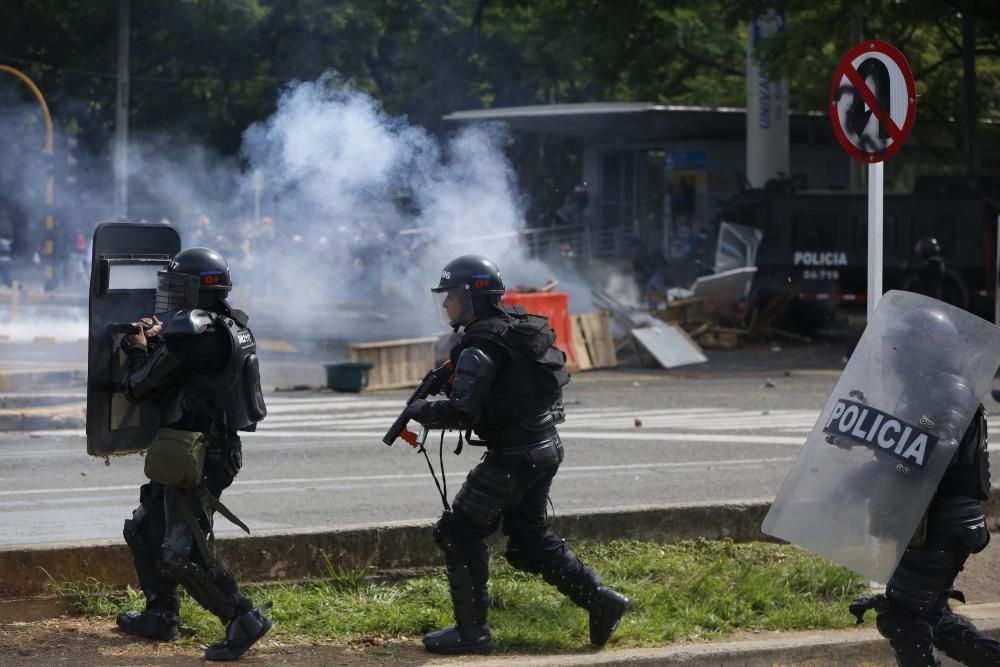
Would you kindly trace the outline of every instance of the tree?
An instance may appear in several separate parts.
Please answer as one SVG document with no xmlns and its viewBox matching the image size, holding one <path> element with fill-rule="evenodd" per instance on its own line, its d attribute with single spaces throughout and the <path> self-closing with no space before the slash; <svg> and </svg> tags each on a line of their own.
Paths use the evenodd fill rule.
<svg viewBox="0 0 1000 667">
<path fill-rule="evenodd" d="M 841 57 L 858 38 L 851 34 L 851 23 L 858 23 L 862 37 L 878 38 L 891 43 L 904 53 L 913 71 L 917 86 L 919 123 L 913 132 L 919 136 L 926 124 L 954 127 L 957 144 L 963 147 L 965 173 L 970 176 L 980 173 L 981 163 L 977 154 L 978 136 L 984 132 L 999 136 L 994 128 L 1000 119 L 1000 46 L 1000 14 L 993 3 L 983 0 L 898 0 L 891 2 L 872 0 L 860 3 L 814 3 L 803 0 L 789 0 L 789 24 L 785 31 L 765 44 L 758 53 L 765 68 L 789 78 L 792 107 L 800 109 L 823 109 L 827 105 L 829 78 L 816 73 L 832 73 Z"/>
</svg>

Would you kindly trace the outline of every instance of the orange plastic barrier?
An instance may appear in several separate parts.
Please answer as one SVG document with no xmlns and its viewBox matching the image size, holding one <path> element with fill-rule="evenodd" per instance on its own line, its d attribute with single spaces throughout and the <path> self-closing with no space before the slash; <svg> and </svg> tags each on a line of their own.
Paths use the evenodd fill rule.
<svg viewBox="0 0 1000 667">
<path fill-rule="evenodd" d="M 572 327 L 569 308 L 569 298 L 567 293 L 559 292 L 520 292 L 508 289 L 502 300 L 504 304 L 522 306 L 528 313 L 548 317 L 550 325 L 556 335 L 555 345 L 567 355 L 567 366 L 572 374 L 580 370 L 575 350 L 572 341 Z"/>
</svg>

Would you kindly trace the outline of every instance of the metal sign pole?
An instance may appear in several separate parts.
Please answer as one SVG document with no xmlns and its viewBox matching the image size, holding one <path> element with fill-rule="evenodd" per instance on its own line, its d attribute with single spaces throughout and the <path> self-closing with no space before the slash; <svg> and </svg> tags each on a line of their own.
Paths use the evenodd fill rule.
<svg viewBox="0 0 1000 667">
<path fill-rule="evenodd" d="M 868 270 L 867 293 L 867 322 L 871 322 L 875 309 L 882 294 L 883 262 L 883 178 L 884 174 L 883 161 L 868 165 Z"/>
<path fill-rule="evenodd" d="M 995 309 L 994 318 L 995 324 L 1000 325 L 1000 215 L 997 216 L 997 245 L 996 264 L 997 272 L 995 275 L 994 287 L 995 295 Z"/>
</svg>

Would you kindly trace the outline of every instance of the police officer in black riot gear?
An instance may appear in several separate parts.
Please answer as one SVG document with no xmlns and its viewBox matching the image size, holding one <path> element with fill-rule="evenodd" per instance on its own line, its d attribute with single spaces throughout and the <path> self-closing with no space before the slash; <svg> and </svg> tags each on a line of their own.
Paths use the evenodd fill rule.
<svg viewBox="0 0 1000 667">
<path fill-rule="evenodd" d="M 138 579 L 147 600 L 144 612 L 129 611 L 116 618 L 119 628 L 127 634 L 166 641 L 177 637 L 179 604 L 177 585 L 183 585 L 193 599 L 217 616 L 226 627 L 225 640 L 207 647 L 205 657 L 210 660 L 236 660 L 273 625 L 265 614 L 267 606 L 257 608 L 244 596 L 226 563 L 216 555 L 212 530 L 215 511 L 244 527 L 218 500 L 223 490 L 230 485 L 243 464 L 239 430 L 253 431 L 266 412 L 260 385 L 255 343 L 244 313 L 229 306 L 226 299 L 232 287 L 228 265 L 218 252 L 205 248 L 193 248 L 177 253 L 165 271 L 159 271 L 156 299 L 157 316 L 145 319 L 148 329 L 122 340 L 128 363 L 126 393 L 131 402 L 156 401 L 161 426 L 146 458 L 146 474 L 153 480 L 140 488 L 140 505 L 125 523 L 124 534 L 134 559 Z M 172 471 L 188 453 L 203 463 L 189 483 L 167 483 L 157 465 Z M 181 447 L 154 461 L 154 450 L 165 437 Z"/>
<path fill-rule="evenodd" d="M 905 290 L 922 294 L 941 300 L 945 300 L 945 288 L 946 270 L 941 248 L 937 239 L 932 237 L 921 238 L 915 245 L 913 255 L 908 268 L 909 276 L 904 286 Z"/>
<path fill-rule="evenodd" d="M 556 425 L 564 420 L 561 388 L 569 381 L 564 354 L 553 346 L 555 337 L 546 320 L 500 304 L 504 288 L 500 272 L 492 262 L 479 256 L 463 256 L 444 266 L 439 285 L 432 290 L 453 329 L 464 328 L 462 337 L 450 353 L 455 375 L 445 390 L 449 400 L 415 400 L 405 414 L 429 428 L 474 431 L 487 450 L 482 462 L 472 470 L 452 503 L 435 526 L 434 537 L 444 553 L 456 624 L 428 634 L 423 639 L 426 650 L 438 653 L 486 653 L 493 647 L 487 620 L 488 604 L 488 554 L 484 538 L 500 527 L 508 538 L 505 556 L 516 569 L 538 574 L 589 613 L 591 643 L 604 645 L 630 604 L 626 597 L 602 585 L 599 577 L 586 567 L 550 527 L 545 509 L 551 484 L 564 455 Z"/>
<path fill-rule="evenodd" d="M 984 410 L 981 404 L 976 411 L 926 511 L 922 526 L 905 551 L 887 585 L 885 594 L 858 600 L 850 607 L 860 623 L 866 610 L 875 609 L 877 628 L 890 642 L 900 667 L 940 666 L 935 648 L 965 665 L 1000 665 L 1000 642 L 978 631 L 971 622 L 950 610 L 948 598 L 964 600 L 964 596 L 951 587 L 970 555 L 984 550 L 990 539 L 981 502 L 989 498 L 991 488 L 988 456 L 987 427 Z M 900 322 L 895 338 L 921 332 L 917 348 L 928 362 L 927 383 L 921 390 L 936 395 L 930 402 L 941 407 L 935 419 L 940 425 L 956 413 L 947 407 L 969 402 L 973 390 L 949 365 L 949 355 L 961 354 L 959 337 L 955 326 L 942 311 L 908 313 L 908 321 Z M 897 344 L 891 334 L 885 344 Z"/>
</svg>

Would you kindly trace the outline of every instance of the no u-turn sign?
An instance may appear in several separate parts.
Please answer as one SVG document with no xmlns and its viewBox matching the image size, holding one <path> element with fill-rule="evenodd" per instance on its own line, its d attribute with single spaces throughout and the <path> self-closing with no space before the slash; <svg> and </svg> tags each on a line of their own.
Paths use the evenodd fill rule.
<svg viewBox="0 0 1000 667">
<path fill-rule="evenodd" d="M 854 47 L 842 59 L 833 77 L 830 95 L 830 115 L 834 132 L 843 148 L 855 159 L 870 164 L 886 160 L 899 150 L 911 131 L 916 115 L 916 92 L 912 73 L 903 54 L 890 44 L 879 40 L 868 40 Z"/>
</svg>

